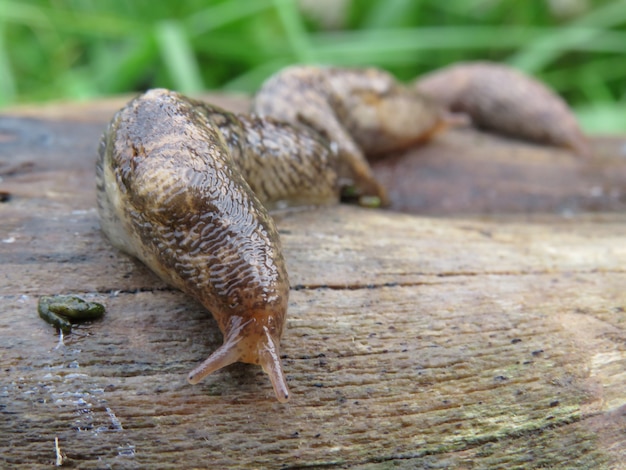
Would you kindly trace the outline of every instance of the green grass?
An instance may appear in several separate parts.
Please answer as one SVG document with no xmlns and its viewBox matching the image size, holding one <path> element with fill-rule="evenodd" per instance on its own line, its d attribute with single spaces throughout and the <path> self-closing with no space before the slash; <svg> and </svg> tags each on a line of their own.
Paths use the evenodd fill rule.
<svg viewBox="0 0 626 470">
<path fill-rule="evenodd" d="M 161 0 L 0 0 L 0 105 L 61 99 L 85 99 L 135 91 L 158 86 L 190 92 L 206 89 L 253 92 L 268 75 L 291 63 L 319 63 L 352 66 L 375 65 L 389 70 L 403 80 L 409 80 L 421 74 L 456 61 L 485 59 L 509 63 L 546 81 L 574 107 L 587 131 L 595 132 L 626 132 L 626 0 L 355 0 L 307 1 L 311 5 L 322 5 L 321 13 L 329 13 L 343 4 L 332 21 L 324 21 L 294 0 L 186 0 L 178 3 Z M 550 7 L 558 4 L 578 7 L 562 13 Z"/>
</svg>

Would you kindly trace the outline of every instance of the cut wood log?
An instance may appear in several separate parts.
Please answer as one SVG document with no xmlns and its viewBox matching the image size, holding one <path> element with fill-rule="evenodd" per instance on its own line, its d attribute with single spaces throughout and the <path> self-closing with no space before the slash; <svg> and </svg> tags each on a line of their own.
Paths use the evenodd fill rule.
<svg viewBox="0 0 626 470">
<path fill-rule="evenodd" d="M 395 208 L 421 213 L 417 215 L 341 206 L 276 214 L 292 284 L 288 319 L 281 350 L 293 398 L 286 406 L 277 403 L 266 375 L 257 367 L 237 363 L 192 387 L 185 375 L 221 343 L 220 332 L 208 311 L 159 280 L 144 265 L 113 249 L 101 233 L 95 208 L 94 161 L 99 134 L 121 100 L 110 101 L 6 110 L 0 122 L 0 280 L 0 354 L 4 375 L 0 385 L 0 467 L 46 469 L 60 461 L 69 468 L 624 468 L 626 452 L 626 238 L 624 138 L 594 139 L 595 157 L 584 163 L 559 150 L 538 148 L 464 130 L 443 135 L 430 145 L 394 158 L 410 168 L 404 181 L 398 166 L 379 164 L 377 172 L 392 190 Z M 39 295 L 71 294 L 106 304 L 105 318 L 78 327 L 62 338 L 36 314 Z M 212 101 L 234 109 L 245 109 L 246 101 L 212 97 Z"/>
</svg>

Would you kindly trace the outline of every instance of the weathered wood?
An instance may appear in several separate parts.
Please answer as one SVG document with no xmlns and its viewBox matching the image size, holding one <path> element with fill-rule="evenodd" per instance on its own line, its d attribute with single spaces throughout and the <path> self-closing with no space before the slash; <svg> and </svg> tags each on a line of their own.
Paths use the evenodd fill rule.
<svg viewBox="0 0 626 470">
<path fill-rule="evenodd" d="M 626 149 L 623 138 L 598 138 L 591 141 L 593 153 L 590 158 L 578 158 L 568 151 L 502 138 L 468 129 L 442 134 L 424 147 L 376 163 L 374 170 L 382 184 L 390 188 L 390 198 L 394 209 L 407 212 L 429 214 L 492 213 L 500 214 L 550 212 L 566 215 L 590 211 L 626 211 Z"/>
<path fill-rule="evenodd" d="M 511 147 L 489 137 L 456 132 L 419 151 L 431 167 L 438 158 L 450 167 L 455 212 L 436 199 L 444 189 L 445 172 L 437 178 L 440 184 L 424 187 L 424 213 L 503 211 L 506 216 L 484 220 L 479 217 L 433 218 L 342 206 L 278 214 L 292 285 L 289 315 L 282 348 L 293 399 L 285 406 L 275 402 L 269 381 L 258 367 L 236 364 L 193 387 L 186 382 L 186 373 L 222 342 L 215 323 L 203 308 L 165 285 L 139 263 L 113 250 L 100 232 L 95 207 L 93 169 L 97 139 L 104 124 L 121 101 L 96 104 L 15 110 L 0 120 L 0 189 L 11 197 L 0 205 L 0 355 L 4 373 L 0 386 L 0 467 L 47 468 L 55 463 L 55 437 L 65 458 L 63 466 L 83 468 L 410 468 L 433 467 L 482 468 L 622 468 L 626 454 L 626 214 L 617 212 L 578 214 L 595 195 L 564 183 L 538 192 L 536 209 L 567 211 L 567 215 L 510 216 L 522 209 L 502 203 L 508 186 L 499 186 L 496 206 L 454 195 L 455 175 L 468 159 L 482 162 L 481 149 L 506 166 Z M 105 319 L 80 327 L 60 342 L 52 327 L 37 317 L 36 306 L 40 294 L 72 293 L 107 304 Z M 622 191 L 625 160 L 612 151 L 600 156 L 612 164 L 604 180 L 594 163 L 580 181 Z M 570 156 L 551 151 L 534 159 L 543 173 L 573 166 Z M 620 197 L 599 201 L 602 210 L 621 209 Z M 541 188 L 526 182 L 512 188 L 518 196 Z M 477 143 L 471 151 L 458 156 L 465 138 Z M 467 178 L 482 184 L 475 166 Z M 222 104 L 245 107 L 244 101 Z"/>
</svg>

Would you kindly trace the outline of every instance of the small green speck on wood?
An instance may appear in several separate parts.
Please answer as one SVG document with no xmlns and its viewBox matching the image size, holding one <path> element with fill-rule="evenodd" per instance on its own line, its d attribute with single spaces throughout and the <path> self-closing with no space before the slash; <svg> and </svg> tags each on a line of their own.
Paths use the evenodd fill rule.
<svg viewBox="0 0 626 470">
<path fill-rule="evenodd" d="M 53 325 L 65 333 L 71 332 L 72 324 L 101 318 L 105 312 L 105 308 L 102 304 L 95 302 L 88 302 L 76 296 L 60 295 L 44 296 L 39 298 L 38 309 L 39 316 L 47 322 Z"/>
</svg>

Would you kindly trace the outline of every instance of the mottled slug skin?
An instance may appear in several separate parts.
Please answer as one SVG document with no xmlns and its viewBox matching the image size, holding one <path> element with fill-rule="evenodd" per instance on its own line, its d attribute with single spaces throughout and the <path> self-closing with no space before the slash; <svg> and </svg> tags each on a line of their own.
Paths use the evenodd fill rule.
<svg viewBox="0 0 626 470">
<path fill-rule="evenodd" d="M 384 189 L 377 183 L 365 158 L 406 148 L 414 144 L 428 139 L 454 122 L 441 107 L 434 105 L 413 90 L 401 85 L 389 73 L 376 69 L 354 69 L 308 66 L 293 66 L 282 70 L 267 80 L 254 98 L 253 111 L 262 116 L 271 116 L 286 122 L 304 124 L 316 130 L 337 148 L 342 166 L 340 172 L 344 184 L 355 184 L 363 194 L 378 196 L 384 202 L 386 198 Z"/>
<path fill-rule="evenodd" d="M 98 205 L 102 228 L 114 246 L 140 259 L 164 280 L 198 300 L 213 314 L 224 336 L 224 344 L 189 375 L 189 382 L 196 383 L 212 372 L 236 361 L 260 364 L 269 375 L 278 400 L 284 403 L 289 395 L 279 356 L 279 342 L 283 331 L 289 292 L 289 284 L 277 229 L 263 204 L 296 198 L 324 202 L 337 201 L 336 155 L 314 132 L 254 117 L 240 117 L 211 106 L 199 103 L 167 90 L 154 89 L 135 99 L 115 115 L 101 141 L 96 171 Z M 278 167 L 280 176 L 271 175 Z"/>
<path fill-rule="evenodd" d="M 202 113 L 221 133 L 242 175 L 253 191 L 266 207 L 271 208 L 302 205 L 323 205 L 338 202 L 338 154 L 330 148 L 328 141 L 307 127 L 281 122 L 269 117 L 261 117 L 254 115 L 234 114 L 206 103 L 194 102 L 196 111 Z"/>
<path fill-rule="evenodd" d="M 588 143 L 583 134 L 575 117 L 563 99 L 540 82 L 508 66 L 486 62 L 471 62 L 455 64 L 420 77 L 415 83 L 415 88 L 421 93 L 440 103 L 453 111 L 467 113 L 477 126 L 514 137 L 551 145 L 568 148 L 580 155 L 587 155 L 589 151 Z"/>
</svg>

